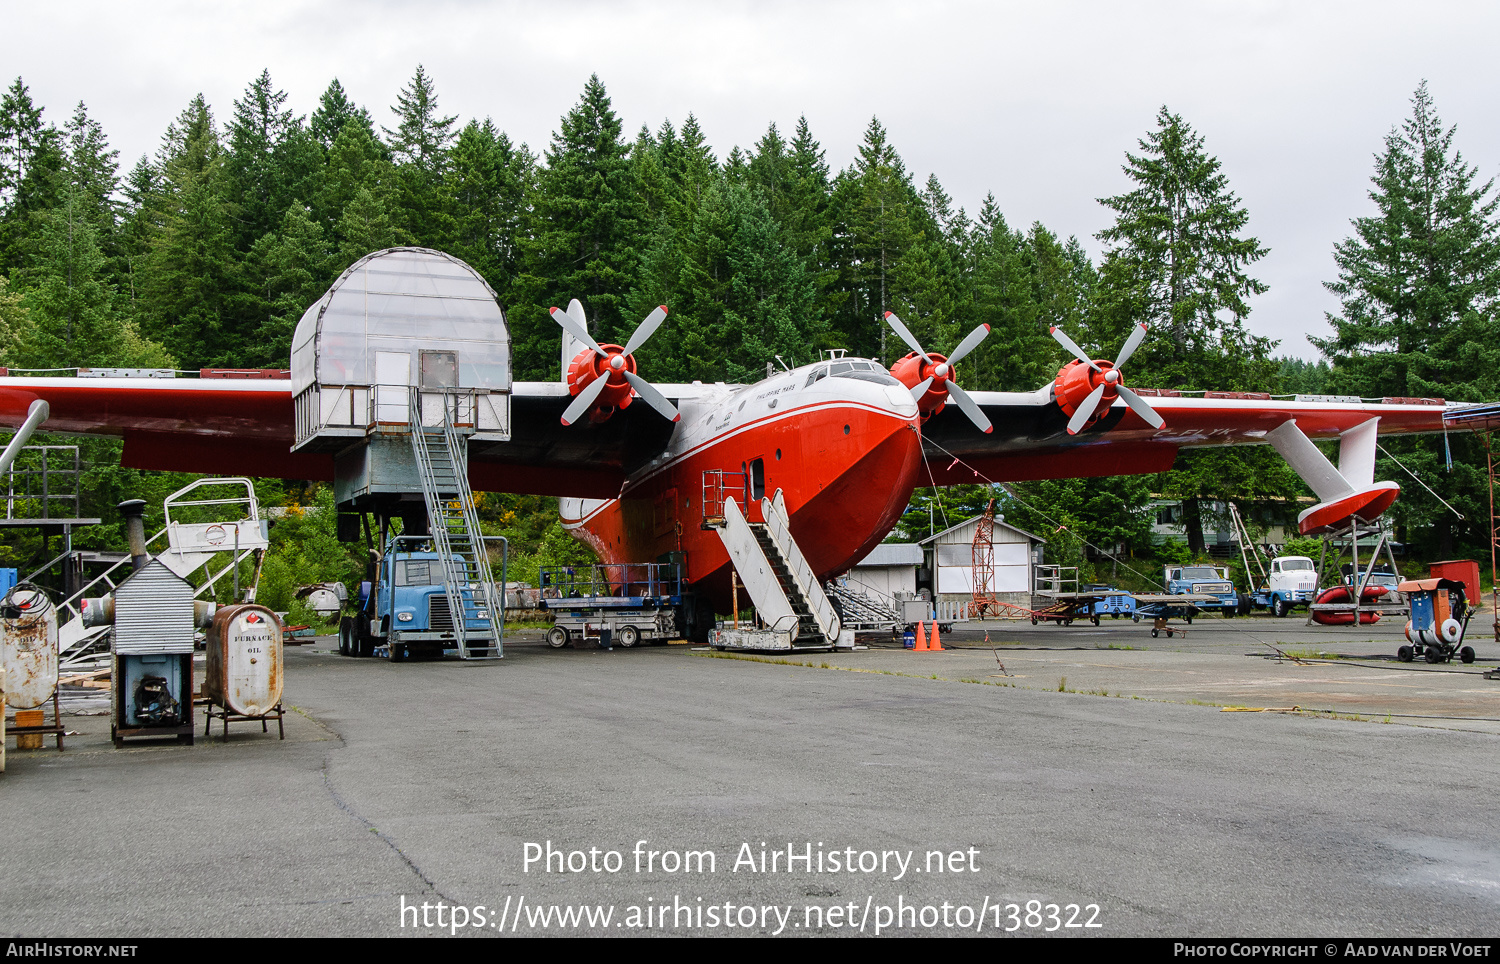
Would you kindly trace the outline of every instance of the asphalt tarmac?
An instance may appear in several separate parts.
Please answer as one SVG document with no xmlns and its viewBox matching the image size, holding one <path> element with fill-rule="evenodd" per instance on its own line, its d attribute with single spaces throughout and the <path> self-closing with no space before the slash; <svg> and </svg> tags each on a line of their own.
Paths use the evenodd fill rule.
<svg viewBox="0 0 1500 964">
<path fill-rule="evenodd" d="M 338 657 L 330 639 L 286 652 L 287 740 L 245 722 L 194 744 L 110 745 L 107 715 L 68 716 L 68 750 L 11 751 L 0 784 L 0 931 L 31 937 L 226 936 L 843 935 L 1386 936 L 1491 937 L 1500 931 L 1500 836 L 1493 810 L 1500 785 L 1500 681 L 1484 680 L 1500 649 L 1471 627 L 1481 661 L 1469 666 L 1396 663 L 1397 627 L 1309 630 L 1300 619 L 1201 619 L 1169 640 L 1127 621 L 1057 627 L 997 623 L 950 634 L 948 653 L 912 654 L 883 643 L 855 653 L 719 659 L 685 646 L 550 651 L 532 632 L 512 637 L 499 663 L 389 662 Z"/>
</svg>

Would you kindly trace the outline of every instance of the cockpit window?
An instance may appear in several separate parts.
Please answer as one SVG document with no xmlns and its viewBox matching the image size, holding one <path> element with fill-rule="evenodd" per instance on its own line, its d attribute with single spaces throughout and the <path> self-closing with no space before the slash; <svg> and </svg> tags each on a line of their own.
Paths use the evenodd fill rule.
<svg viewBox="0 0 1500 964">
<path fill-rule="evenodd" d="M 858 359 L 837 361 L 830 364 L 820 366 L 809 374 L 803 387 L 809 387 L 822 378 L 830 376 L 868 381 L 884 385 L 898 385 L 902 384 L 887 373 L 885 369 L 873 362 Z"/>
<path fill-rule="evenodd" d="M 900 385 L 901 383 L 889 374 L 880 366 L 872 362 L 860 360 L 835 363 L 831 371 L 834 376 L 868 381 L 884 385 Z"/>
</svg>

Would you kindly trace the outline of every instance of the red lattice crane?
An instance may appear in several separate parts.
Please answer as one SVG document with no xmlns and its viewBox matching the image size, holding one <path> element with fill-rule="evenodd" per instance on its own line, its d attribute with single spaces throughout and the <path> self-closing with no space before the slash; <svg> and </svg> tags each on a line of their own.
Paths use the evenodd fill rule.
<svg viewBox="0 0 1500 964">
<path fill-rule="evenodd" d="M 992 497 L 978 522 L 972 544 L 973 589 L 969 612 L 969 618 L 981 618 L 987 614 L 998 615 L 1001 608 L 993 592 L 994 572 L 993 530 L 995 501 Z"/>
</svg>

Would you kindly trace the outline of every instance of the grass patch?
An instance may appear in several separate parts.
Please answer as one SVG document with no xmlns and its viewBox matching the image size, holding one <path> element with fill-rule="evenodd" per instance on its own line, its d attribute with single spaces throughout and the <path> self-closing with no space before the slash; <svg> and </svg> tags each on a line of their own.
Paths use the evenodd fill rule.
<svg viewBox="0 0 1500 964">
<path fill-rule="evenodd" d="M 1330 653 L 1320 650 L 1305 648 L 1280 648 L 1279 653 L 1289 658 L 1303 660 L 1336 660 L 1352 658 L 1336 653 Z"/>
</svg>

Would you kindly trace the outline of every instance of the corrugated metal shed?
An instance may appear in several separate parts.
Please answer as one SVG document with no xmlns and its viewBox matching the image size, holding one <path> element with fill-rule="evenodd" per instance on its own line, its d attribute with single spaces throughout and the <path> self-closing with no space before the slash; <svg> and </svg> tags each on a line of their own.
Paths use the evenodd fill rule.
<svg viewBox="0 0 1500 964">
<path fill-rule="evenodd" d="M 193 587 L 158 559 L 154 559 L 142 569 L 134 573 L 115 589 L 115 627 L 113 635 L 113 648 L 116 653 L 133 655 L 168 654 L 191 654 L 194 650 L 194 614 Z"/>
</svg>

